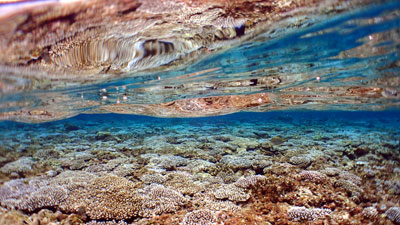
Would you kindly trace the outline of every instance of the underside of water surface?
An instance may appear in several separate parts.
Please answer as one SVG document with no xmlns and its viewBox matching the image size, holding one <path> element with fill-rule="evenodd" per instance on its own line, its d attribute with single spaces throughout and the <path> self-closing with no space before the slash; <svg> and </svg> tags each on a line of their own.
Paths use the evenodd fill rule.
<svg viewBox="0 0 400 225">
<path fill-rule="evenodd" d="M 347 0 L 112 0 L 97 1 L 49 0 L 0 3 L 0 225 L 78 225 L 172 224 L 177 225 L 246 225 L 355 224 L 400 225 L 400 1 Z"/>
</svg>

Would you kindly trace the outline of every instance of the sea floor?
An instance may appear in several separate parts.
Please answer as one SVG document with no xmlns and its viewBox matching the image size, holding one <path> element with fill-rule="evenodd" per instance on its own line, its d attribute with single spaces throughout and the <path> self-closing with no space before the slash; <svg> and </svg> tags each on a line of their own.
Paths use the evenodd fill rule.
<svg viewBox="0 0 400 225">
<path fill-rule="evenodd" d="M 242 113 L 225 116 L 193 119 L 163 119 L 138 116 L 108 115 L 82 115 L 66 120 L 40 124 L 28 124 L 9 122 L 0 122 L 0 224 L 217 224 L 391 224 L 400 223 L 400 187 L 400 113 L 396 111 L 386 112 L 294 112 Z"/>
</svg>

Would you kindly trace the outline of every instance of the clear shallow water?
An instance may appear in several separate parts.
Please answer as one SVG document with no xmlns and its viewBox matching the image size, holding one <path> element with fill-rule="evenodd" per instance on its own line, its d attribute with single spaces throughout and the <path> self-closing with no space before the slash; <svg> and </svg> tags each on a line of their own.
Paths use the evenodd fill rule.
<svg viewBox="0 0 400 225">
<path fill-rule="evenodd" d="M 113 114 L 91 115 L 84 114 L 68 119 L 48 123 L 30 124 L 2 121 L 0 125 L 0 140 L 2 144 L 0 151 L 0 172 L 2 184 L 0 188 L 0 221 L 12 224 L 18 221 L 38 220 L 69 224 L 73 218 L 80 224 L 104 224 L 106 220 L 111 224 L 191 224 L 187 221 L 226 224 L 262 224 L 266 221 L 276 224 L 295 224 L 327 222 L 336 224 L 353 223 L 390 224 L 400 202 L 399 192 L 400 160 L 400 112 L 395 110 L 377 112 L 358 111 L 354 112 L 334 111 L 287 111 L 256 113 L 240 113 L 222 116 L 198 118 L 160 118 Z M 24 213 L 24 217 L 10 209 L 18 209 Z M 350 207 L 358 208 L 355 213 Z"/>
<path fill-rule="evenodd" d="M 42 122 L 37 124 L 8 121 L 0 121 L 0 224 L 30 224 L 34 221 L 59 224 L 267 224 L 400 224 L 400 169 L 399 52 L 400 4 L 396 1 L 333 17 L 323 22 L 311 21 L 295 32 L 268 32 L 248 42 L 218 54 L 211 54 L 200 61 L 179 69 L 156 73 L 134 74 L 130 77 L 80 87 L 7 93 L 1 94 L 2 112 L 28 112 L 14 117 L 3 116 L 2 119 Z M 182 111 L 172 111 L 167 115 L 179 118 L 163 118 L 134 115 L 109 114 L 119 107 L 128 105 L 132 108 L 119 108 L 121 113 L 163 116 L 167 106 L 183 104 L 175 101 L 198 103 L 197 98 L 232 95 L 244 96 L 237 109 L 223 101 L 208 101 L 218 109 L 215 114 L 245 110 L 262 112 L 244 112 L 212 117 L 192 118 L 180 118 Z M 208 107 L 198 110 L 188 107 L 189 116 L 197 117 L 202 110 L 216 110 Z M 29 120 L 36 115 L 48 117 L 41 120 Z M 234 110 L 223 111 L 228 106 Z"/>
</svg>

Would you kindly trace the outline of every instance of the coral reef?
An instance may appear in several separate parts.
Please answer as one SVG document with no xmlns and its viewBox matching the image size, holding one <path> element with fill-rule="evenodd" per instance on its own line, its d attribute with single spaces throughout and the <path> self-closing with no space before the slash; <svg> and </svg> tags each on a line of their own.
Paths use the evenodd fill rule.
<svg viewBox="0 0 400 225">
<path fill-rule="evenodd" d="M 201 210 L 196 210 L 188 213 L 186 214 L 183 220 L 182 225 L 211 225 L 216 224 L 217 220 L 216 214 L 210 211 L 211 210 L 199 209 Z"/>
<path fill-rule="evenodd" d="M 58 206 L 63 203 L 66 198 L 68 194 L 68 190 L 60 186 L 56 185 L 51 185 L 46 181 L 42 180 L 28 179 L 19 179 L 17 180 L 12 180 L 7 182 L 2 186 L 0 188 L 0 203 L 1 205 L 10 209 L 17 209 L 27 211 L 34 211 L 41 208 Z"/>
<path fill-rule="evenodd" d="M 250 195 L 243 189 L 236 186 L 232 184 L 227 184 L 229 185 L 224 185 L 213 192 L 216 199 L 229 199 L 230 201 L 237 202 L 243 202 L 247 201 L 250 197 Z"/>
<path fill-rule="evenodd" d="M 141 196 L 142 200 L 141 211 L 140 209 L 139 215 L 145 217 L 151 217 L 154 215 L 159 215 L 165 213 L 171 213 L 175 212 L 187 202 L 187 199 L 180 193 L 176 191 L 159 184 L 152 184 L 138 191 L 139 196 Z"/>
<path fill-rule="evenodd" d="M 191 174 L 180 172 L 171 172 L 173 173 L 169 173 L 166 177 L 167 181 L 164 183 L 166 187 L 168 187 L 181 193 L 185 195 L 192 195 L 203 190 L 204 190 L 204 188 L 202 184 L 198 182 L 194 182 Z"/>
<path fill-rule="evenodd" d="M 292 156 L 289 160 L 290 163 L 294 165 L 298 166 L 302 168 L 307 168 L 312 162 L 312 158 L 310 156 L 306 155 L 303 155 L 299 156 Z"/>
<path fill-rule="evenodd" d="M 93 178 L 87 181 L 87 184 L 82 187 L 76 187 L 72 188 L 69 184 L 70 192 L 67 198 L 61 207 L 66 211 L 78 213 L 83 212 L 90 218 L 95 220 L 102 219 L 107 220 L 114 219 L 118 220 L 129 219 L 136 216 L 142 209 L 143 200 L 137 192 L 137 188 L 136 184 L 122 177 L 111 175 Z"/>
<path fill-rule="evenodd" d="M 400 207 L 390 207 L 385 213 L 387 217 L 388 218 L 396 224 L 400 224 Z"/>
<path fill-rule="evenodd" d="M 372 219 L 377 217 L 378 215 L 378 211 L 375 207 L 371 206 L 369 207 L 367 207 L 363 209 L 362 214 L 363 216 L 368 218 L 372 218 Z"/>
<path fill-rule="evenodd" d="M 36 163 L 35 162 L 32 157 L 22 157 L 16 161 L 8 163 L 2 167 L 0 168 L 0 172 L 8 174 L 15 173 L 21 173 L 28 172 L 32 170 L 32 166 Z"/>
<path fill-rule="evenodd" d="M 321 172 L 315 171 L 302 171 L 299 175 L 301 179 L 310 181 L 316 183 L 322 183 L 327 182 L 328 178 L 323 174 Z"/>
<path fill-rule="evenodd" d="M 316 219 L 332 213 L 333 212 L 329 209 L 325 209 L 317 208 L 310 209 L 303 207 L 291 207 L 288 211 L 288 217 L 293 220 L 296 221 L 306 220 L 307 221 L 312 221 Z"/>
<path fill-rule="evenodd" d="M 244 177 L 240 177 L 234 184 L 235 186 L 243 188 L 249 188 L 256 185 L 263 185 L 261 184 L 267 180 L 268 179 L 264 176 L 260 175 L 249 175 L 251 176 Z"/>
<path fill-rule="evenodd" d="M 118 221 L 112 220 L 114 221 L 98 221 L 92 220 L 94 221 L 91 221 L 87 223 L 84 224 L 87 225 L 127 225 L 129 224 L 123 221 L 122 220 L 117 222 Z"/>
<path fill-rule="evenodd" d="M 335 184 L 336 187 L 340 187 L 345 189 L 353 199 L 358 201 L 361 196 L 363 192 L 363 190 L 358 186 L 350 181 L 341 179 L 340 179 L 336 181 Z"/>
<path fill-rule="evenodd" d="M 169 123 L 165 121 L 161 123 L 148 122 L 136 123 L 126 120 L 107 122 L 94 120 L 89 126 L 81 126 L 78 120 L 71 121 L 81 129 L 62 134 L 63 138 L 54 138 L 49 134 L 35 137 L 35 142 L 41 146 L 40 150 L 21 152 L 14 156 L 13 151 L 0 152 L 0 156 L 4 157 L 3 166 L 16 162 L 21 158 L 33 160 L 32 171 L 20 173 L 25 178 L 19 178 L 3 173 L 0 189 L 0 221 L 6 224 L 23 224 L 33 220 L 40 224 L 210 224 L 262 224 L 266 222 L 277 225 L 322 224 L 375 224 L 380 225 L 398 223 L 397 214 L 400 198 L 396 190 L 399 179 L 399 158 L 387 158 L 381 154 L 372 154 L 383 145 L 395 152 L 398 144 L 392 141 L 400 136 L 397 126 L 384 123 L 388 130 L 382 130 L 380 126 L 367 126 L 362 123 L 359 128 L 333 129 L 331 123 L 345 126 L 343 122 L 326 120 L 320 126 L 314 120 L 315 132 L 324 131 L 324 141 L 318 141 L 301 120 L 246 118 L 245 122 L 232 121 L 220 123 L 195 122 Z M 65 128 L 61 123 L 49 124 L 45 127 L 24 125 L 19 132 L 0 133 L 5 146 L 13 146 L 18 143 L 17 149 L 26 149 L 32 142 L 25 142 L 28 136 L 24 132 L 36 133 L 53 132 L 64 132 Z M 351 159 L 342 152 L 350 145 L 354 148 L 366 143 L 371 151 Z M 285 137 L 286 141 L 273 146 L 274 151 L 265 152 L 263 143 L 276 136 Z M 96 141 L 97 131 L 106 131 L 124 142 L 112 138 L 106 141 Z M 352 141 L 361 137 L 364 143 Z M 375 125 L 382 123 L 373 119 Z M 176 136 L 173 140 L 165 137 Z M 253 132 L 259 132 L 260 137 Z"/>
</svg>

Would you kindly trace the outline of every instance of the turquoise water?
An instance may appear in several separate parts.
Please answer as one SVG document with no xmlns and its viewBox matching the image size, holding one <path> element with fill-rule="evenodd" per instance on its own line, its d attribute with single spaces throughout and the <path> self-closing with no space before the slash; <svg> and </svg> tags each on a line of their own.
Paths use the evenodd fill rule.
<svg viewBox="0 0 400 225">
<path fill-rule="evenodd" d="M 45 224 L 198 224 L 400 224 L 400 218 L 400 76 L 400 5 L 398 1 L 390 1 L 335 16 L 323 21 L 311 21 L 294 32 L 269 32 L 222 52 L 213 54 L 181 68 L 154 73 L 146 72 L 95 84 L 20 91 L 0 94 L 1 112 L 30 112 L 16 116 L 3 116 L 0 125 L 0 224 L 31 224 L 35 221 Z M 214 96 L 264 94 L 272 98 L 271 102 L 253 105 L 226 112 L 222 110 L 215 114 L 232 114 L 194 118 L 200 111 L 193 110 L 189 115 L 176 112 L 169 118 L 155 107 L 150 114 L 137 109 L 147 105 Z M 50 116 L 62 111 L 65 115 L 31 121 L 35 107 L 47 109 Z M 122 112 L 130 115 L 110 113 L 105 106 L 118 106 L 117 100 L 132 106 L 132 111 Z M 26 123 L 14 121 L 41 122 Z"/>
</svg>

